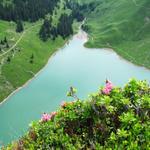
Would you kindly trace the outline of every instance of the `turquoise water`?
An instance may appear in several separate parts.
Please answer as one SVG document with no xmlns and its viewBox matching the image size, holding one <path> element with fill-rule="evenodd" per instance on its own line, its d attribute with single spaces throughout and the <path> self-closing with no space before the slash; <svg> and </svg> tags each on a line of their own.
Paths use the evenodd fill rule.
<svg viewBox="0 0 150 150">
<path fill-rule="evenodd" d="M 110 50 L 102 49 L 86 49 L 83 45 L 87 40 L 86 34 L 81 30 L 77 35 L 75 35 L 65 47 L 61 49 L 51 58 L 46 66 L 39 75 L 28 84 L 28 85 L 12 96 L 3 104 L 0 107 L 0 138 L 1 144 L 6 144 L 12 140 L 16 139 L 26 131 L 29 123 L 33 120 L 38 120 L 43 112 L 48 112 L 53 111 L 58 108 L 61 102 L 66 99 L 66 93 L 71 85 L 78 89 L 78 97 L 82 98 L 86 98 L 88 94 L 97 90 L 100 85 L 104 85 L 104 82 L 106 78 L 112 81 L 115 85 L 119 86 L 123 86 L 130 78 L 134 77 L 138 79 L 146 79 L 150 82 L 150 71 L 132 64 L 119 57 L 116 53 Z"/>
</svg>

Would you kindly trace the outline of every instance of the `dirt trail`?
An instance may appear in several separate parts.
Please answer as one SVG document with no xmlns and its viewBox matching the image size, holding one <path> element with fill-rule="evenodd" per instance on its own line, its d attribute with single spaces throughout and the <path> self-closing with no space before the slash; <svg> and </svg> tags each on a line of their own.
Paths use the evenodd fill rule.
<svg viewBox="0 0 150 150">
<path fill-rule="evenodd" d="M 8 50 L 2 54 L 0 56 L 1 57 L 8 53 L 18 45 L 18 44 L 22 39 L 26 32 L 35 27 L 41 25 L 41 23 L 38 24 L 33 26 L 32 26 L 24 31 L 23 32 L 21 36 L 20 37 L 12 47 Z"/>
</svg>

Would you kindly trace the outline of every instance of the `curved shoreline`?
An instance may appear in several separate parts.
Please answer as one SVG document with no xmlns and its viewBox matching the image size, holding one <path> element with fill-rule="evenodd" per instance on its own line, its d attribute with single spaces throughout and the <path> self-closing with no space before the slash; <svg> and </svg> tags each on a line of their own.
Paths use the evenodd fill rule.
<svg viewBox="0 0 150 150">
<path fill-rule="evenodd" d="M 65 48 L 66 43 L 67 45 L 69 41 L 81 31 L 82 31 L 87 34 L 87 38 L 85 43 L 88 42 L 89 38 L 87 33 L 85 31 L 81 30 L 80 31 L 82 24 L 79 28 L 79 32 L 75 34 L 67 40 L 65 42 L 63 46 L 59 48 L 56 49 L 54 53 L 50 56 L 46 64 L 36 73 L 34 73 L 36 74 L 21 86 L 15 90 L 10 94 L 1 102 L 0 103 L 0 107 L 5 103 L 6 103 L 8 99 L 14 95 L 19 91 L 25 87 L 29 85 L 29 84 L 32 80 L 36 79 L 36 78 L 45 68 L 48 64 L 52 56 L 53 57 L 61 48 L 62 50 L 64 46 Z M 117 55 L 121 60 L 131 64 L 132 65 L 143 68 L 144 69 L 148 71 L 149 71 L 149 69 L 143 66 L 138 65 L 134 63 L 133 63 L 130 61 L 126 59 L 120 55 L 114 50 L 110 48 L 90 48 L 85 46 L 85 45 L 84 43 L 84 47 L 88 49 L 101 49 L 111 51 Z"/>
<path fill-rule="evenodd" d="M 5 98 L 4 97 L 4 101 L 3 99 L 1 103 L 0 101 L 0 107 L 5 103 L 9 100 L 8 99 L 14 95 L 19 91 L 25 87 L 29 85 L 28 84 L 38 76 L 45 68 L 48 64 L 51 58 L 52 57 L 61 49 L 67 44 L 68 44 L 69 41 L 76 35 L 77 35 L 81 28 L 84 23 L 85 20 L 84 20 L 79 27 L 79 31 L 75 34 L 69 38 L 65 41 L 64 42 L 63 46 L 59 48 L 58 47 L 52 55 L 51 54 L 46 64 L 44 65 L 43 66 L 36 74 L 35 72 L 35 75 L 24 83 L 24 84 L 16 89 Z"/>
<path fill-rule="evenodd" d="M 134 78 L 139 72 L 139 78 L 145 79 L 149 80 L 150 71 L 147 72 L 141 68 L 127 63 L 122 60 L 120 60 L 118 55 L 114 53 L 114 51 L 110 49 L 105 50 L 103 49 L 86 49 L 83 45 L 88 38 L 87 33 L 80 29 L 79 32 L 67 40 L 67 39 L 58 47 L 54 49 L 45 62 L 46 65 L 31 79 L 27 82 L 22 87 L 17 89 L 15 95 L 9 98 L 8 97 L 8 102 L 4 103 L 0 109 L 0 114 L 3 122 L 0 130 L 3 143 L 7 144 L 18 139 L 18 136 L 22 136 L 23 131 L 27 129 L 28 124 L 37 118 L 39 118 L 41 113 L 52 111 L 58 107 L 62 101 L 61 98 L 65 99 L 67 95 L 65 95 L 67 88 L 73 85 L 77 88 L 81 90 L 82 95 L 81 93 L 80 97 L 84 98 L 90 92 L 95 91 L 95 87 L 99 87 L 100 83 L 102 86 L 106 78 L 110 79 L 114 84 L 119 84 L 123 87 L 126 82 L 133 75 Z M 121 75 L 121 79 L 116 76 L 120 71 Z M 15 138 L 14 134 L 11 130 L 15 131 L 16 136 Z M 127 71 L 131 69 L 131 73 L 129 72 L 129 76 Z M 8 120 L 4 118 L 11 118 Z M 58 69 L 60 73 L 58 75 Z M 125 66 L 125 70 L 123 69 Z M 104 67 L 104 71 L 102 70 Z M 132 72 L 133 68 L 133 73 Z"/>
<path fill-rule="evenodd" d="M 56 49 L 54 53 L 50 56 L 46 64 L 36 73 L 35 74 L 34 76 L 27 81 L 21 86 L 19 87 L 10 94 L 1 102 L 0 103 L 0 107 L 9 100 L 9 98 L 16 94 L 18 92 L 25 87 L 29 85 L 29 84 L 32 80 L 36 79 L 36 78 L 45 68 L 48 64 L 51 58 L 52 57 L 61 49 L 67 44 L 67 42 L 71 40 L 71 38 L 69 38 L 69 39 L 65 41 L 64 45 L 61 47 Z"/>
<path fill-rule="evenodd" d="M 144 69 L 148 71 L 150 71 L 150 69 L 142 65 L 137 65 L 139 64 L 133 63 L 134 62 L 127 60 L 129 59 L 126 59 L 121 55 L 117 53 L 114 49 L 110 48 L 102 48 L 102 49 L 110 51 L 113 51 L 121 60 L 126 62 L 137 67 L 143 68 Z M 99 47 L 98 49 L 100 49 Z"/>
<path fill-rule="evenodd" d="M 110 50 L 117 54 L 118 57 L 122 60 L 126 61 L 126 62 L 136 66 L 139 67 L 144 68 L 146 70 L 150 71 L 150 68 L 145 67 L 144 65 L 140 65 L 131 61 L 127 59 L 121 55 L 116 51 L 112 48 L 106 47 L 89 47 L 85 46 L 86 42 L 84 45 L 84 47 L 86 47 L 88 49 L 99 49 Z M 87 43 L 89 40 L 88 38 L 88 40 Z"/>
<path fill-rule="evenodd" d="M 150 68 L 146 67 L 143 65 L 137 64 L 136 62 L 130 61 L 130 60 L 125 58 L 124 56 L 120 54 L 116 51 L 114 49 L 116 48 L 112 49 L 114 48 L 104 47 L 88 47 L 85 45 L 86 43 L 84 45 L 84 46 L 89 49 L 100 49 L 111 50 L 115 52 L 120 58 L 126 61 L 131 64 L 135 65 L 135 66 L 144 68 L 144 69 L 149 71 L 150 69 Z M 89 40 L 88 38 L 88 40 L 87 43 Z"/>
</svg>

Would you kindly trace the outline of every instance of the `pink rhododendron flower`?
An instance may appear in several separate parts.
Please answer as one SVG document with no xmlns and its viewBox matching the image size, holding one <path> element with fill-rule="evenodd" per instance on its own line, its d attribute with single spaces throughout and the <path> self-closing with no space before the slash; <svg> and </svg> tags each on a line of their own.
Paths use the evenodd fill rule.
<svg viewBox="0 0 150 150">
<path fill-rule="evenodd" d="M 111 90 L 105 87 L 102 91 L 103 93 L 104 94 L 109 95 L 111 91 Z"/>
<path fill-rule="evenodd" d="M 104 89 L 102 90 L 103 94 L 108 95 L 109 95 L 113 88 L 113 86 L 111 82 L 107 80 L 106 81 L 106 85 Z"/>
<path fill-rule="evenodd" d="M 56 116 L 57 112 L 53 112 L 50 114 L 45 113 L 42 115 L 41 122 L 46 122 L 50 120 Z"/>
<path fill-rule="evenodd" d="M 113 86 L 113 85 L 110 81 L 106 81 L 106 88 L 112 90 Z"/>
<path fill-rule="evenodd" d="M 51 120 L 51 115 L 46 113 L 45 112 L 42 116 L 41 120 L 42 122 L 46 122 L 50 120 Z"/>
</svg>

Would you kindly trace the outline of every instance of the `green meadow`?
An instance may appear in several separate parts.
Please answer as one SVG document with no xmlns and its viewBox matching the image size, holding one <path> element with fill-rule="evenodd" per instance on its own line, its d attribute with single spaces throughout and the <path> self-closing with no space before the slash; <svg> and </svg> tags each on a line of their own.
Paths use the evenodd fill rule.
<svg viewBox="0 0 150 150">
<path fill-rule="evenodd" d="M 93 48 L 97 48 L 108 47 L 113 49 L 120 55 L 126 59 L 138 65 L 144 66 L 145 67 L 150 68 L 150 4 L 149 0 L 113 0 L 98 0 L 100 1 L 95 1 L 96 5 L 97 6 L 93 12 L 87 15 L 86 27 L 87 31 L 89 34 L 89 40 L 86 44 L 87 47 Z M 93 0 L 86 0 L 83 2 L 90 2 Z"/>
<path fill-rule="evenodd" d="M 16 46 L 14 52 L 11 51 L 1 58 L 1 64 L 0 85 L 0 101 L 1 101 L 8 95 L 13 91 L 24 84 L 27 81 L 33 77 L 47 62 L 50 56 L 59 48 L 64 45 L 65 41 L 60 37 L 58 38 L 54 41 L 48 40 L 46 43 L 41 41 L 38 36 L 38 34 L 42 21 L 40 21 L 33 24 L 29 24 L 29 23 L 25 26 L 27 26 L 23 34 L 24 34 L 22 38 L 18 44 Z M 8 29 L 10 29 L 8 24 L 5 22 L 0 22 L 0 26 L 4 24 L 5 28 L 5 31 L 3 27 L 3 34 L 2 36 L 6 35 Z M 33 59 L 33 63 L 30 63 L 30 60 L 33 54 L 34 58 Z M 7 62 L 7 57 L 11 58 L 11 62 Z M 17 39 L 22 34 L 18 34 L 16 38 Z M 14 31 L 14 35 L 16 34 L 15 32 L 12 28 L 12 31 Z M 12 37 L 14 37 L 13 34 Z"/>
<path fill-rule="evenodd" d="M 49 39 L 48 41 L 44 42 L 40 39 L 38 34 L 41 26 L 44 20 L 40 20 L 34 23 L 24 22 L 24 31 L 21 33 L 16 33 L 16 24 L 13 22 L 1 21 L 0 19 L 0 40 L 2 40 L 6 37 L 7 37 L 9 48 L 3 48 L 1 52 L 0 53 L 0 102 L 2 101 L 10 94 L 15 90 L 20 87 L 24 84 L 30 79 L 34 77 L 37 72 L 43 68 L 52 54 L 65 44 L 65 43 L 68 39 L 63 40 L 60 36 L 54 41 Z M 54 25 L 57 25 L 58 21 L 62 13 L 66 13 L 69 14 L 71 10 L 64 8 L 64 2 L 63 0 L 59 2 L 59 7 L 55 9 L 55 10 L 52 16 L 52 20 Z M 76 33 L 79 24 L 76 22 L 74 22 L 73 27 Z M 46 16 L 49 17 L 49 15 Z"/>
<path fill-rule="evenodd" d="M 108 0 L 99 0 L 95 1 L 91 0 L 85 0 L 84 3 L 95 2 L 97 7 L 91 12 L 86 15 L 86 21 L 84 27 L 89 35 L 89 41 L 84 45 L 91 48 L 99 48 L 106 47 L 111 48 L 124 58 L 138 65 L 150 68 L 150 4 L 149 0 Z M 34 76 L 46 63 L 51 55 L 66 42 L 60 36 L 54 41 L 48 40 L 47 42 L 43 42 L 38 38 L 38 33 L 43 21 L 41 20 L 34 23 L 30 23 L 24 22 L 24 32 L 20 33 L 15 32 L 16 28 L 16 24 L 13 22 L 0 21 L 0 40 L 7 38 L 9 44 L 9 48 L 3 48 L 0 52 L 0 102 L 5 98 L 12 92 Z M 70 14 L 71 10 L 65 8 L 64 0 L 59 2 L 59 7 L 54 10 L 52 17 L 53 25 L 57 25 L 59 17 L 64 13 Z M 75 22 L 73 26 L 75 33 L 78 29 L 79 23 Z M 77 1 L 80 2 L 84 2 L 81 0 Z M 31 64 L 31 59 L 33 61 Z"/>
</svg>

